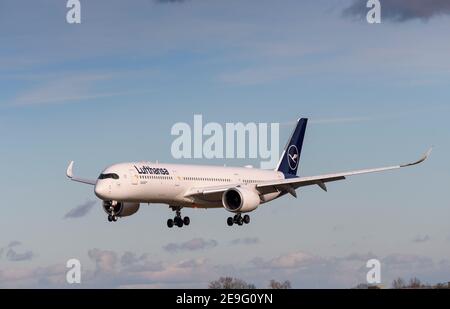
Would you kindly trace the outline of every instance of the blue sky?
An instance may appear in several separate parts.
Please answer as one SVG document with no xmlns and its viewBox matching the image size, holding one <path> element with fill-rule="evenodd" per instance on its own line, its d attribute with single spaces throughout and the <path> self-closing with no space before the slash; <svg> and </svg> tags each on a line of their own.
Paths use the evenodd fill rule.
<svg viewBox="0 0 450 309">
<path fill-rule="evenodd" d="M 450 276 L 449 177 L 449 113 L 450 43 L 447 39 L 450 19 L 444 5 L 429 16 L 413 15 L 399 21 L 388 16 L 378 25 L 370 25 L 363 19 L 342 13 L 355 1 L 211 1 L 194 0 L 171 3 L 152 1 L 82 1 L 82 24 L 70 25 L 65 22 L 65 1 L 1 1 L 0 10 L 0 114 L 2 178 L 0 182 L 3 204 L 0 220 L 0 287 L 68 287 L 65 282 L 65 262 L 72 257 L 82 260 L 84 287 L 146 286 L 151 287 L 206 287 L 208 282 L 223 275 L 234 275 L 264 288 L 270 279 L 291 280 L 294 287 L 350 287 L 365 280 L 365 262 L 374 256 L 382 260 L 382 279 L 386 286 L 397 276 L 420 278 L 428 282 L 448 281 Z M 430 160 L 418 167 L 386 174 L 361 176 L 330 185 L 328 194 L 315 187 L 299 190 L 299 199 L 286 197 L 261 207 L 252 216 L 252 223 L 240 229 L 226 227 L 226 210 L 185 210 L 193 225 L 181 230 L 166 229 L 165 220 L 173 215 L 164 205 L 142 206 L 138 214 L 109 225 L 99 203 L 81 218 L 63 219 L 74 207 L 96 200 L 91 187 L 68 182 L 64 174 L 68 161 L 76 160 L 75 173 L 92 178 L 111 163 L 136 160 L 153 160 L 197 164 L 258 165 L 258 160 L 176 160 L 171 158 L 171 127 L 177 122 L 193 123 L 193 114 L 202 114 L 205 122 L 280 122 L 280 149 L 293 128 L 288 125 L 300 116 L 311 118 L 299 173 L 309 175 L 402 163 L 416 159 L 432 144 L 435 148 Z"/>
</svg>

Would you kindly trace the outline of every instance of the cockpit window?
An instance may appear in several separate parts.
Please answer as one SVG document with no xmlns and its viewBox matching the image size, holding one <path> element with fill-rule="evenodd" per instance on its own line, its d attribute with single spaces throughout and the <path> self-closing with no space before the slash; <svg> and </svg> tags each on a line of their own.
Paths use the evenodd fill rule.
<svg viewBox="0 0 450 309">
<path fill-rule="evenodd" d="M 100 174 L 99 178 L 97 179 L 109 179 L 107 178 L 117 179 L 115 180 L 119 179 L 119 176 L 117 174 L 113 173 L 110 173 L 106 174 Z"/>
</svg>

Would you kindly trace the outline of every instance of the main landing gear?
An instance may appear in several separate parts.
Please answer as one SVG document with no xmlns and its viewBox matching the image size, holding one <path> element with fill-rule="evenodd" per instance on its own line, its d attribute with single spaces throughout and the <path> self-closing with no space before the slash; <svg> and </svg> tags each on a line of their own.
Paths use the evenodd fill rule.
<svg viewBox="0 0 450 309">
<path fill-rule="evenodd" d="M 181 216 L 181 208 L 173 208 L 174 211 L 176 211 L 176 217 L 175 215 L 174 219 L 168 219 L 167 221 L 167 225 L 170 229 L 171 228 L 175 225 L 179 227 L 180 229 L 184 225 L 188 226 L 190 223 L 190 218 L 187 216 L 183 218 Z"/>
<path fill-rule="evenodd" d="M 241 226 L 245 223 L 245 224 L 249 224 L 250 222 L 250 217 L 249 215 L 245 215 L 242 217 L 240 213 L 239 213 L 232 217 L 228 217 L 227 222 L 228 226 L 232 226 L 234 224 Z"/>
</svg>

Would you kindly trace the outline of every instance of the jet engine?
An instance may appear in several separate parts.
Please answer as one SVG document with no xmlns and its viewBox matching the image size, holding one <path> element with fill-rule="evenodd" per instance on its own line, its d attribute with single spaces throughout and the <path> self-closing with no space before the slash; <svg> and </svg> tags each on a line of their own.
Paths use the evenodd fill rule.
<svg viewBox="0 0 450 309">
<path fill-rule="evenodd" d="M 114 207 L 112 202 L 110 201 L 104 201 L 103 204 L 103 208 L 105 212 L 109 215 L 112 215 L 111 206 L 115 215 L 118 217 L 123 217 L 130 216 L 134 214 L 139 210 L 140 204 L 138 203 L 118 202 Z"/>
<path fill-rule="evenodd" d="M 236 188 L 231 188 L 224 192 L 222 197 L 222 201 L 223 205 L 228 211 L 237 213 L 241 213 L 250 212 L 254 210 L 259 206 L 260 202 L 260 198 L 258 193 L 252 190 L 247 189 L 240 187 L 234 187 Z"/>
</svg>

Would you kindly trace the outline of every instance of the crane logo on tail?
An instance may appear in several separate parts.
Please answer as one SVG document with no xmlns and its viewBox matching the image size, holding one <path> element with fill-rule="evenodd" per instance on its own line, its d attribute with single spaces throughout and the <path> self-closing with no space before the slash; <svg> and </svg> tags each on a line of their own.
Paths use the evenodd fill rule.
<svg viewBox="0 0 450 309">
<path fill-rule="evenodd" d="M 288 159 L 288 163 L 291 170 L 296 170 L 298 165 L 299 154 L 298 149 L 296 145 L 291 145 L 288 149 L 287 153 Z"/>
</svg>

